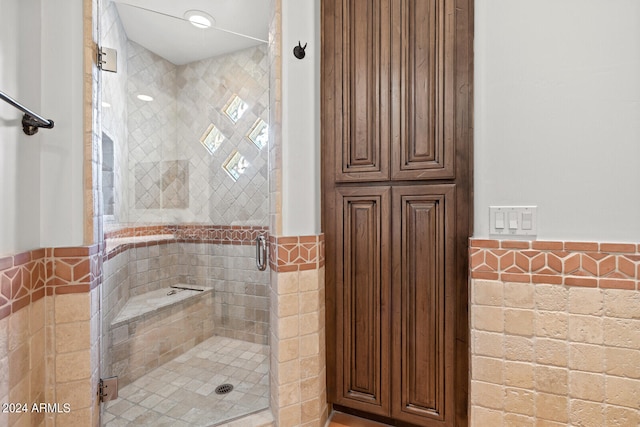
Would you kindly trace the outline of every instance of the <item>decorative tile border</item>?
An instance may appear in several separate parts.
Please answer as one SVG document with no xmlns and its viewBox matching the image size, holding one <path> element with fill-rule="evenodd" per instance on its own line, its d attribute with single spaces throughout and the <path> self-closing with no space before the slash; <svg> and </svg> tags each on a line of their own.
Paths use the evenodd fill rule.
<svg viewBox="0 0 640 427">
<path fill-rule="evenodd" d="M 236 226 L 176 226 L 170 225 L 126 229 L 107 235 L 111 238 L 118 237 L 146 236 L 172 234 L 176 237 L 172 239 L 142 241 L 119 245 L 105 254 L 105 244 L 98 244 L 90 246 L 63 248 L 43 248 L 14 255 L 0 258 L 0 320 L 45 296 L 75 293 L 87 293 L 102 283 L 102 269 L 104 261 L 127 249 L 179 242 L 210 243 L 240 245 L 252 245 L 256 236 L 268 233 L 268 227 Z M 279 272 L 300 271 L 318 269 L 324 266 L 324 234 L 311 236 L 279 237 L 269 236 L 269 259 L 271 270 Z"/>
<path fill-rule="evenodd" d="M 285 237 L 278 237 L 270 236 L 269 241 L 269 259 L 271 270 L 279 272 L 287 272 L 319 269 L 325 265 L 325 247 L 324 234 L 320 235 Z"/>
<path fill-rule="evenodd" d="M 640 290 L 640 244 L 583 242 L 541 241 L 519 241 L 470 239 L 470 260 L 471 278 L 515 282 L 555 284 L 570 286 L 615 289 Z"/>
<path fill-rule="evenodd" d="M 87 292 L 99 285 L 102 278 L 102 258 L 100 244 L 86 247 L 64 248 L 43 248 L 22 253 L 7 257 L 0 258 L 0 320 L 12 314 L 47 295 L 54 295 Z"/>
<path fill-rule="evenodd" d="M 234 245 L 254 245 L 257 237 L 261 235 L 268 235 L 269 228 L 261 226 L 235 226 L 190 224 L 188 225 L 163 225 L 128 227 L 115 231 L 105 233 L 105 240 L 107 244 L 107 252 L 104 259 L 110 259 L 120 253 L 132 248 L 146 247 L 174 243 L 200 243 Z M 120 242 L 111 243 L 116 239 L 123 239 Z"/>
<path fill-rule="evenodd" d="M 26 306 L 42 298 L 45 293 L 45 289 L 47 273 L 46 253 L 45 249 L 38 249 L 8 257 L 0 258 L 0 319 L 4 318 Z"/>
<path fill-rule="evenodd" d="M 136 237 L 147 236 L 164 235 L 173 234 L 176 240 L 183 242 L 200 242 L 239 245 L 248 245 L 255 244 L 255 238 L 261 235 L 268 233 L 269 228 L 265 226 L 238 226 L 189 224 L 187 225 L 160 225 L 133 227 L 126 227 L 116 231 L 105 233 L 105 239 Z"/>
</svg>

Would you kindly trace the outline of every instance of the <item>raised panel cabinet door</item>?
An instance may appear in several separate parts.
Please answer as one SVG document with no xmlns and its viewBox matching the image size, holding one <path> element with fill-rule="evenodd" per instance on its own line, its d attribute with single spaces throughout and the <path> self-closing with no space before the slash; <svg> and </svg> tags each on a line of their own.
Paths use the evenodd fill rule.
<svg viewBox="0 0 640 427">
<path fill-rule="evenodd" d="M 389 181 L 390 120 L 389 107 L 390 85 L 390 10 L 391 0 L 333 0 L 335 9 L 334 32 L 330 40 L 325 36 L 325 41 L 333 44 L 335 83 L 341 93 L 336 95 L 334 139 L 335 147 L 334 161 L 336 182 L 359 181 Z"/>
<path fill-rule="evenodd" d="M 390 230 L 390 187 L 368 187 L 353 189 L 337 189 L 336 199 L 338 235 L 336 247 L 337 252 L 336 281 L 337 305 L 336 309 L 337 369 L 338 404 L 376 414 L 389 415 L 389 332 Z"/>
<path fill-rule="evenodd" d="M 454 76 L 453 49 L 455 33 L 455 0 L 394 0 L 392 6 L 392 18 L 394 25 L 392 55 L 392 91 L 393 111 L 391 169 L 392 180 L 454 179 L 455 175 L 454 102 Z"/>
<path fill-rule="evenodd" d="M 392 318 L 392 418 L 423 426 L 453 426 L 455 422 L 453 386 L 454 382 L 455 298 L 456 281 L 454 256 L 455 250 L 455 184 L 421 186 L 393 187 L 392 194 L 393 239 Z"/>
</svg>

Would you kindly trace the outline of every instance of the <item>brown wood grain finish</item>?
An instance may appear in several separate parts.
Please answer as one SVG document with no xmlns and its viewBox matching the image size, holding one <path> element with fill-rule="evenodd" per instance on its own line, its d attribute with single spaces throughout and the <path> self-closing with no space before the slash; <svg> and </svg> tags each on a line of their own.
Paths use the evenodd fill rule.
<svg viewBox="0 0 640 427">
<path fill-rule="evenodd" d="M 392 87 L 398 102 L 392 106 L 394 118 L 393 134 L 399 136 L 398 141 L 393 144 L 391 160 L 393 180 L 454 179 L 454 146 L 452 121 L 444 119 L 453 115 L 453 56 L 449 54 L 453 40 L 450 35 L 453 31 L 451 20 L 446 18 L 453 15 L 454 0 L 399 0 L 394 3 L 394 22 L 399 30 L 394 35 L 393 57 L 392 64 L 394 77 Z"/>
<path fill-rule="evenodd" d="M 339 408 L 396 425 L 463 427 L 468 426 L 468 238 L 472 229 L 472 142 L 473 0 L 322 0 L 322 223 L 326 244 L 325 283 L 326 288 L 327 368 L 327 399 Z"/>
<path fill-rule="evenodd" d="M 453 359 L 454 307 L 449 306 L 454 303 L 456 276 L 453 259 L 455 214 L 455 184 L 394 187 L 392 216 L 393 220 L 393 276 L 392 299 L 393 303 L 392 350 L 393 396 L 398 397 L 392 400 L 392 416 L 396 419 L 419 424 L 424 418 L 439 421 L 445 421 L 445 413 L 453 413 L 453 388 L 444 386 L 454 380 L 453 364 L 446 362 Z"/>
<path fill-rule="evenodd" d="M 338 322 L 344 326 L 338 330 L 338 341 L 343 350 L 338 374 L 341 379 L 341 391 L 338 401 L 356 408 L 379 414 L 387 414 L 389 409 L 388 390 L 389 307 L 390 257 L 388 250 L 390 238 L 390 225 L 387 220 L 390 214 L 390 187 L 345 188 L 337 191 L 336 205 L 340 207 L 336 223 L 341 225 L 343 237 L 338 248 L 336 289 L 339 294 L 337 308 Z"/>
<path fill-rule="evenodd" d="M 342 161 L 336 164 L 336 178 L 341 181 L 372 181 L 389 180 L 389 160 L 390 134 L 388 113 L 389 105 L 389 74 L 390 0 L 354 0 L 342 2 L 342 12 L 341 33 L 337 35 L 342 41 L 339 51 L 343 54 L 337 58 L 342 67 L 343 83 L 341 121 L 343 125 L 340 149 Z"/>
</svg>

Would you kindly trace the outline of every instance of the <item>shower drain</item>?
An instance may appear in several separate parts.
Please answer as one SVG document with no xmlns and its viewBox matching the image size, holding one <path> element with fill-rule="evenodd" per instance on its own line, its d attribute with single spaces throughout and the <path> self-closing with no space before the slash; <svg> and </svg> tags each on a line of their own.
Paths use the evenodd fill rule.
<svg viewBox="0 0 640 427">
<path fill-rule="evenodd" d="M 215 392 L 215 393 L 220 395 L 225 394 L 226 394 L 232 391 L 234 387 L 232 384 L 223 384 L 216 387 Z"/>
</svg>

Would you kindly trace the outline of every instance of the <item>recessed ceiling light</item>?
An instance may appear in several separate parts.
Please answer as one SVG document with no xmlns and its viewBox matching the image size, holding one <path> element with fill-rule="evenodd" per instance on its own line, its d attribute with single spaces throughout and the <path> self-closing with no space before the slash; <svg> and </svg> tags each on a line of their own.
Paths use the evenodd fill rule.
<svg viewBox="0 0 640 427">
<path fill-rule="evenodd" d="M 103 108 L 110 108 L 111 106 L 111 104 L 107 102 L 104 102 L 104 100 L 101 104 Z"/>
<path fill-rule="evenodd" d="M 205 12 L 200 10 L 190 10 L 184 13 L 184 18 L 186 19 L 194 26 L 201 29 L 206 29 L 211 27 L 215 24 L 215 20 L 212 16 Z"/>
<path fill-rule="evenodd" d="M 137 94 L 137 98 L 142 101 L 149 102 L 154 100 L 154 98 L 148 95 L 143 94 L 139 94 L 138 96 Z"/>
</svg>

